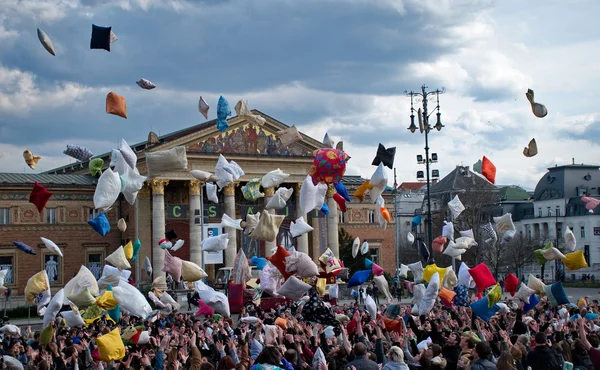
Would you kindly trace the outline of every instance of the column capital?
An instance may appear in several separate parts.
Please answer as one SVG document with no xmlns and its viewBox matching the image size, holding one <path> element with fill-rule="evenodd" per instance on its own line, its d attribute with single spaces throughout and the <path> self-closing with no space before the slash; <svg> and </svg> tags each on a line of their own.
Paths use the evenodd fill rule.
<svg viewBox="0 0 600 370">
<path fill-rule="evenodd" d="M 223 191 L 224 195 L 229 196 L 234 196 L 235 194 L 235 186 L 236 188 L 239 184 L 239 182 L 229 182 L 223 189 Z"/>
<path fill-rule="evenodd" d="M 150 184 L 151 184 L 153 194 L 162 195 L 164 195 L 164 187 L 168 185 L 169 181 L 167 180 L 151 180 Z"/>
<path fill-rule="evenodd" d="M 138 192 L 137 198 L 149 198 L 150 196 L 150 188 L 151 190 L 150 182 L 148 181 L 146 181 Z"/>
<path fill-rule="evenodd" d="M 265 188 L 264 191 L 265 197 L 270 197 L 274 196 L 274 188 Z"/>
<path fill-rule="evenodd" d="M 334 187 L 333 184 L 328 184 L 328 187 L 326 195 L 330 197 L 336 192 Z"/>
<path fill-rule="evenodd" d="M 203 181 L 197 180 L 190 180 L 186 185 L 189 189 L 189 194 L 192 195 L 200 195 L 200 191 L 201 187 L 204 183 Z"/>
</svg>

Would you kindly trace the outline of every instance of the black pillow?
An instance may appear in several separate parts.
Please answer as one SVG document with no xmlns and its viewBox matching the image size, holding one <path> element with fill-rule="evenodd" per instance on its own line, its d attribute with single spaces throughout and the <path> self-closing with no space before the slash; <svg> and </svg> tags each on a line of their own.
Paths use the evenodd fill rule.
<svg viewBox="0 0 600 370">
<path fill-rule="evenodd" d="M 177 239 L 177 235 L 174 230 L 170 230 L 170 231 L 165 232 L 165 238 L 170 241 L 174 240 L 172 239 Z"/>
<path fill-rule="evenodd" d="M 396 150 L 395 146 L 387 149 L 380 143 L 378 147 L 377 153 L 371 165 L 377 166 L 381 163 L 393 170 L 393 166 Z"/>
<path fill-rule="evenodd" d="M 92 25 L 92 34 L 90 46 L 91 49 L 102 49 L 106 50 L 110 52 L 110 43 L 111 27 L 104 27 Z"/>
</svg>

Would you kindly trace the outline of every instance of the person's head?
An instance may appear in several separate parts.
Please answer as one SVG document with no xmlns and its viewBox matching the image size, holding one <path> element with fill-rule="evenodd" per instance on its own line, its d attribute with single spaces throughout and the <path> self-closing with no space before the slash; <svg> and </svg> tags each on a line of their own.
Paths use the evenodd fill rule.
<svg viewBox="0 0 600 370">
<path fill-rule="evenodd" d="M 367 351 L 366 347 L 363 343 L 359 342 L 355 344 L 353 348 L 353 353 L 354 351 L 355 356 L 363 356 L 365 355 Z"/>
<path fill-rule="evenodd" d="M 476 348 L 475 347 L 476 343 L 474 339 L 470 337 L 464 336 L 462 339 L 461 343 L 461 347 L 463 350 Z"/>
<path fill-rule="evenodd" d="M 518 346 L 511 346 L 509 350 L 510 353 L 514 360 L 521 361 L 523 357 L 523 354 L 521 350 Z"/>
<path fill-rule="evenodd" d="M 200 370 L 215 370 L 215 368 L 212 364 L 208 362 L 201 363 Z"/>
<path fill-rule="evenodd" d="M 431 324 L 429 320 L 425 320 L 424 324 L 423 325 L 423 329 L 426 331 L 431 331 L 432 329 Z"/>
<path fill-rule="evenodd" d="M 524 335 L 520 335 L 517 339 L 517 343 L 519 343 L 524 346 L 527 347 L 529 347 L 530 343 L 530 340 L 528 336 Z"/>
<path fill-rule="evenodd" d="M 440 345 L 436 344 L 432 344 L 431 349 L 432 353 L 432 357 L 439 356 L 442 352 L 442 348 Z"/>
<path fill-rule="evenodd" d="M 388 352 L 387 354 L 388 358 L 390 361 L 399 362 L 403 362 L 404 360 L 404 356 L 403 352 L 401 348 L 397 346 L 392 346 Z"/>
<path fill-rule="evenodd" d="M 446 341 L 448 345 L 453 346 L 458 345 L 460 341 L 460 335 L 456 332 L 451 332 L 448 336 Z"/>
<path fill-rule="evenodd" d="M 293 349 L 289 349 L 285 352 L 284 357 L 288 362 L 292 363 L 296 363 L 297 361 L 297 352 Z"/>
<path fill-rule="evenodd" d="M 535 335 L 535 340 L 536 346 L 542 346 L 547 344 L 547 338 L 544 332 L 537 332 Z"/>
<path fill-rule="evenodd" d="M 229 370 L 235 368 L 235 363 L 232 358 L 231 356 L 227 355 L 220 359 L 219 363 L 218 364 L 217 370 Z"/>
<path fill-rule="evenodd" d="M 592 334 L 588 336 L 588 340 L 590 344 L 593 348 L 598 348 L 600 345 L 600 339 L 596 334 Z"/>
<path fill-rule="evenodd" d="M 475 355 L 476 353 L 478 359 L 485 360 L 489 360 L 489 358 L 491 354 L 491 349 L 488 343 L 481 341 L 483 342 L 478 342 L 475 347 Z"/>
<path fill-rule="evenodd" d="M 281 361 L 281 355 L 279 351 L 276 347 L 269 346 L 265 346 L 261 352 L 258 356 L 255 361 L 256 364 L 268 364 L 276 366 L 279 366 Z"/>
<path fill-rule="evenodd" d="M 498 359 L 496 366 L 498 370 L 515 370 L 516 368 L 514 361 L 514 359 L 510 352 L 511 351 L 503 351 Z"/>
</svg>

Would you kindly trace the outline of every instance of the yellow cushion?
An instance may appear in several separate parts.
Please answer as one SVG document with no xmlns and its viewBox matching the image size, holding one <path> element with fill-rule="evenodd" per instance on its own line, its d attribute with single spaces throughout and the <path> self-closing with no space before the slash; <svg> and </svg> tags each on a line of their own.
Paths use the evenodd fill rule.
<svg viewBox="0 0 600 370">
<path fill-rule="evenodd" d="M 202 268 L 196 264 L 192 262 L 188 261 L 182 261 L 182 276 L 185 281 L 190 282 L 194 282 L 202 279 L 208 276 Z"/>
<path fill-rule="evenodd" d="M 584 254 L 582 250 L 578 250 L 578 251 L 566 254 L 564 259 L 562 261 L 565 266 L 567 270 L 577 270 L 583 268 L 587 268 L 588 265 L 585 259 Z"/>
<path fill-rule="evenodd" d="M 96 300 L 95 304 L 101 308 L 105 310 L 109 310 L 113 309 L 118 305 L 118 301 L 114 298 L 113 293 L 112 291 L 107 290 Z"/>
<path fill-rule="evenodd" d="M 125 347 L 120 335 L 119 329 L 115 328 L 114 330 L 109 333 L 97 338 L 97 342 L 100 359 L 105 362 L 115 361 L 119 361 L 123 359 L 125 355 Z"/>
<path fill-rule="evenodd" d="M 125 257 L 129 260 L 131 260 L 133 256 L 133 245 L 131 241 L 129 241 L 124 247 Z"/>
<path fill-rule="evenodd" d="M 362 201 L 363 199 L 364 201 L 364 195 L 367 190 L 371 190 L 373 187 L 370 183 L 370 182 L 371 181 L 367 180 L 361 184 L 355 191 L 353 195 L 355 197 Z"/>
<path fill-rule="evenodd" d="M 33 303 L 37 295 L 49 289 L 49 284 L 46 272 L 44 270 L 39 272 L 34 275 L 29 279 L 25 288 L 24 292 L 26 299 L 29 303 Z"/>
<path fill-rule="evenodd" d="M 49 344 L 52 340 L 54 332 L 54 328 L 53 328 L 52 324 L 46 326 L 40 333 L 39 345 L 45 345 Z"/>
<path fill-rule="evenodd" d="M 441 268 L 439 267 L 435 264 L 431 264 L 424 268 L 423 275 L 423 279 L 427 282 L 429 282 L 431 278 L 437 271 L 438 275 L 439 273 L 440 281 L 443 281 L 444 275 L 446 274 L 447 268 Z"/>
<path fill-rule="evenodd" d="M 502 297 L 502 290 L 499 284 L 496 284 L 488 293 L 488 308 L 489 308 L 493 307 L 496 303 L 500 301 Z"/>
<path fill-rule="evenodd" d="M 316 285 L 316 289 L 319 295 L 321 295 L 321 296 L 325 294 L 325 291 L 327 279 L 323 278 L 318 278 L 317 281 Z"/>
</svg>

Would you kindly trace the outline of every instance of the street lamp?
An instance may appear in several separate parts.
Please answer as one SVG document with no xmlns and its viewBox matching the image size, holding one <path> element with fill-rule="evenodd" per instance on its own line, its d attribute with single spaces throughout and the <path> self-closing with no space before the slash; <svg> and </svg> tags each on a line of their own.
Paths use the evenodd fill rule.
<svg viewBox="0 0 600 370">
<path fill-rule="evenodd" d="M 432 127 L 428 124 L 430 115 L 436 112 L 437 119 L 434 128 L 439 132 L 444 126 L 441 122 L 441 117 L 439 101 L 439 95 L 445 92 L 444 88 L 433 91 L 427 92 L 427 86 L 423 85 L 421 88 L 421 92 L 405 91 L 405 95 L 410 96 L 411 102 L 411 123 L 408 129 L 412 134 L 418 129 L 425 134 L 425 159 L 417 157 L 419 163 L 425 163 L 426 167 L 427 195 L 427 230 L 428 228 L 427 243 L 428 247 L 431 251 L 428 263 L 435 263 L 434 253 L 431 248 L 433 237 L 431 207 L 430 188 L 430 171 L 429 164 L 437 161 L 438 157 L 434 152 L 430 158 L 429 152 L 428 135 Z M 428 98 L 435 94 L 437 106 L 431 114 L 428 113 Z M 423 111 L 419 107 L 418 111 L 414 110 L 413 100 L 416 96 L 422 98 Z M 415 123 L 415 111 L 418 113 L 419 122 L 418 128 Z M 422 171 L 419 170 L 418 177 L 422 178 Z M 439 170 L 436 175 L 439 177 Z"/>
</svg>

